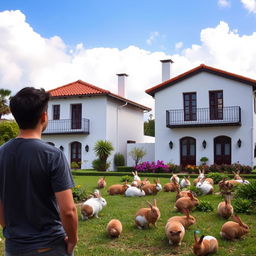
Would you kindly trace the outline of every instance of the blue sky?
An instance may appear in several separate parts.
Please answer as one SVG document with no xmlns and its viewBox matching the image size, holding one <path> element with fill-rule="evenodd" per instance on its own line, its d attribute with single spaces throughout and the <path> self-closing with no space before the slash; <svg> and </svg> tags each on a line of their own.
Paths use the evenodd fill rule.
<svg viewBox="0 0 256 256">
<path fill-rule="evenodd" d="M 43 87 L 48 90 L 80 79 L 116 93 L 117 89 L 117 73 L 127 73 L 126 97 L 144 105 L 154 108 L 154 99 L 145 93 L 145 90 L 161 83 L 161 65 L 160 60 L 170 58 L 174 61 L 171 68 L 171 77 L 182 73 L 203 63 L 207 65 L 256 79 L 256 0 L 72 0 L 1 0 L 0 5 L 0 81 L 1 87 L 11 89 L 13 93 L 25 86 Z"/>
<path fill-rule="evenodd" d="M 207 27 L 214 27 L 221 21 L 227 22 L 231 28 L 238 29 L 240 34 L 250 34 L 255 31 L 256 25 L 256 17 L 245 9 L 240 1 L 236 0 L 230 1 L 230 5 L 225 7 L 220 5 L 217 0 L 105 0 L 76 0 L 72 1 L 68 0 L 46 0 L 42 1 L 26 0 L 22 1 L 18 0 L 1 0 L 0 10 L 21 10 L 26 16 L 26 21 L 39 33 L 44 37 L 60 36 L 66 44 L 72 47 L 77 44 L 82 42 L 87 48 L 102 47 L 107 47 L 123 49 L 130 45 L 134 45 L 150 51 L 164 51 L 169 54 L 175 53 L 175 44 L 182 41 L 184 47 L 189 47 L 193 44 L 198 44 L 200 40 L 200 31 Z M 153 33 L 157 34 L 151 44 L 147 41 Z"/>
</svg>

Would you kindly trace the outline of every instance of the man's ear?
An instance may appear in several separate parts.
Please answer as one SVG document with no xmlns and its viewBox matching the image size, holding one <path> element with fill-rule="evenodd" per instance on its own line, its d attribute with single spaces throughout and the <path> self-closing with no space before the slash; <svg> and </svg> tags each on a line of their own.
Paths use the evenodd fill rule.
<svg viewBox="0 0 256 256">
<path fill-rule="evenodd" d="M 47 117 L 47 113 L 45 110 L 41 115 L 41 123 L 43 123 L 47 121 L 48 115 Z"/>
</svg>

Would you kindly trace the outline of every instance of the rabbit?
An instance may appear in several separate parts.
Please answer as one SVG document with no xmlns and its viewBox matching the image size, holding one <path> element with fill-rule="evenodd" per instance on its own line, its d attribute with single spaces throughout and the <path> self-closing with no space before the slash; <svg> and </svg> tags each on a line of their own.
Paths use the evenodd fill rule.
<svg viewBox="0 0 256 256">
<path fill-rule="evenodd" d="M 99 213 L 107 204 L 106 200 L 104 198 L 103 199 L 99 193 L 94 193 L 94 197 L 89 199 L 82 204 L 81 209 L 81 214 L 82 220 L 86 220 L 90 217 L 94 217 L 98 218 L 98 215 Z"/>
<path fill-rule="evenodd" d="M 249 232 L 249 226 L 242 222 L 240 218 L 240 217 L 233 215 L 232 217 L 234 221 L 229 221 L 223 224 L 220 233 L 221 237 L 225 238 L 229 240 L 232 240 L 241 238 L 241 237 Z"/>
<path fill-rule="evenodd" d="M 196 223 L 196 221 L 195 217 L 194 217 L 190 215 L 188 210 L 186 209 L 185 208 L 184 213 L 187 215 L 185 216 L 174 216 L 170 218 L 169 218 L 167 222 L 175 221 L 176 222 L 180 222 L 184 227 L 186 229 L 190 226 Z"/>
<path fill-rule="evenodd" d="M 192 193 L 188 193 L 188 197 L 184 197 L 180 198 L 176 201 L 175 205 L 178 211 L 183 212 L 181 213 L 185 213 L 186 211 L 186 209 L 190 211 L 196 206 L 199 204 L 199 200 L 192 195 Z"/>
<path fill-rule="evenodd" d="M 134 186 L 138 186 L 139 185 L 141 180 L 139 176 L 138 175 L 137 171 L 133 172 L 132 173 L 134 177 L 134 179 L 131 185 Z"/>
<path fill-rule="evenodd" d="M 123 185 L 119 184 L 111 185 L 108 189 L 109 196 L 110 195 L 124 194 L 126 190 L 130 187 L 126 181 Z"/>
<path fill-rule="evenodd" d="M 211 236 L 206 236 L 202 235 L 199 240 L 196 234 L 196 230 L 194 233 L 195 244 L 194 242 L 193 250 L 194 254 L 198 256 L 205 256 L 211 254 L 216 253 L 218 249 L 218 241 L 215 237 Z"/>
<path fill-rule="evenodd" d="M 176 191 L 176 201 L 180 198 L 184 197 L 188 197 L 188 194 L 192 192 L 188 190 L 185 190 L 181 191 L 177 186 Z"/>
<path fill-rule="evenodd" d="M 177 181 L 175 182 L 179 184 L 180 180 L 181 179 L 177 176 L 179 175 L 173 174 L 171 178 L 170 177 L 170 182 L 172 182 Z"/>
<path fill-rule="evenodd" d="M 141 187 L 143 191 L 144 191 L 146 195 L 153 195 L 151 194 L 155 195 L 160 191 L 162 190 L 162 185 L 161 187 L 160 180 L 158 179 L 153 181 L 156 183 L 154 184 L 147 184 Z"/>
<path fill-rule="evenodd" d="M 140 187 L 138 186 L 143 186 L 147 184 L 150 184 L 150 180 L 149 182 L 148 178 L 144 178 L 144 180 L 140 181 L 142 180 L 138 181 L 133 181 L 131 184 L 131 186 Z"/>
<path fill-rule="evenodd" d="M 209 184 L 214 185 L 214 182 L 212 178 L 205 178 L 204 182 L 207 182 Z"/>
<path fill-rule="evenodd" d="M 234 175 L 234 180 L 242 180 L 242 179 L 240 175 L 240 170 L 236 171 L 238 172 L 232 171 L 232 172 Z"/>
<path fill-rule="evenodd" d="M 117 219 L 112 219 L 112 221 L 111 219 L 107 225 L 107 229 L 106 227 L 108 235 L 112 238 L 117 237 L 119 237 L 122 232 L 122 223 Z"/>
<path fill-rule="evenodd" d="M 156 227 L 156 223 L 159 219 L 161 215 L 159 208 L 157 206 L 157 202 L 155 198 L 154 201 L 154 205 L 147 201 L 149 208 L 142 208 L 136 213 L 135 220 L 136 227 L 140 229 L 149 227 L 149 224 L 151 224 Z"/>
<path fill-rule="evenodd" d="M 181 245 L 181 243 L 185 234 L 185 229 L 183 225 L 178 221 L 168 221 L 165 227 L 165 232 L 168 239 L 170 245 Z"/>
<path fill-rule="evenodd" d="M 212 185 L 207 182 L 206 183 L 204 179 L 203 179 L 197 183 L 196 187 L 201 191 L 203 195 L 212 194 L 214 189 Z"/>
<path fill-rule="evenodd" d="M 185 188 L 191 186 L 191 184 L 189 178 L 191 177 L 186 178 L 185 176 L 181 181 L 180 183 L 180 187 L 183 188 Z"/>
<path fill-rule="evenodd" d="M 176 187 L 177 185 L 174 183 L 173 183 L 169 182 L 171 183 L 166 183 L 163 187 L 164 192 L 175 192 L 177 190 Z"/>
<path fill-rule="evenodd" d="M 219 190 L 224 193 L 231 192 L 231 191 L 233 187 L 233 186 L 232 182 L 230 182 L 226 179 L 228 178 L 226 178 L 222 179 L 218 184 L 219 186 Z"/>
<path fill-rule="evenodd" d="M 233 215 L 233 206 L 231 205 L 230 196 L 226 196 L 224 202 L 220 202 L 217 209 L 218 211 L 219 216 L 224 218 L 227 219 L 231 216 Z"/>
<path fill-rule="evenodd" d="M 98 188 L 100 189 L 105 187 L 106 186 L 106 182 L 105 177 L 101 178 L 100 178 L 97 183 L 98 184 Z"/>
<path fill-rule="evenodd" d="M 199 176 L 195 179 L 194 179 L 193 184 L 195 187 L 196 185 L 200 180 L 205 178 L 204 170 L 200 171 L 202 170 L 199 170 Z"/>
<path fill-rule="evenodd" d="M 145 194 L 144 190 L 141 189 L 141 187 L 137 188 L 139 187 L 134 187 L 132 186 L 128 188 L 125 192 L 125 196 L 128 197 L 136 197 L 145 196 Z"/>
</svg>

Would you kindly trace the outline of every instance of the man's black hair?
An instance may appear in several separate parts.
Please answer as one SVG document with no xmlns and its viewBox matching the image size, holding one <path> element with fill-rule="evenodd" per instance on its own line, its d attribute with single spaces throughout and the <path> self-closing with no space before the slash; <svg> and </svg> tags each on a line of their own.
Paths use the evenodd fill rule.
<svg viewBox="0 0 256 256">
<path fill-rule="evenodd" d="M 50 96 L 50 94 L 43 89 L 36 89 L 33 87 L 25 87 L 18 92 L 15 96 L 11 98 L 10 103 L 10 109 L 15 119 L 18 124 L 20 129 L 31 129 L 35 128 L 38 123 L 43 112 L 47 111 L 48 103 Z"/>
</svg>

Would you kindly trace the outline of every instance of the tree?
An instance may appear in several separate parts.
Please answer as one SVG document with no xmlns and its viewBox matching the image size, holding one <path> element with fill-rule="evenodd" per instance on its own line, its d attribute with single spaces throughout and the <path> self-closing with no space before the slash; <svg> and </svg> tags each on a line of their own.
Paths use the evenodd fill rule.
<svg viewBox="0 0 256 256">
<path fill-rule="evenodd" d="M 146 155 L 146 151 L 142 148 L 139 148 L 135 147 L 129 152 L 129 154 L 135 162 L 135 166 L 137 166 L 140 160 Z"/>
<path fill-rule="evenodd" d="M 10 111 L 9 107 L 7 103 L 8 101 L 8 97 L 10 96 L 11 92 L 10 90 L 2 89 L 0 89 L 0 120 L 2 116 L 2 115 L 9 114 L 10 112 Z"/>
<path fill-rule="evenodd" d="M 154 138 L 155 134 L 155 119 L 154 121 L 153 116 L 151 113 L 148 120 L 144 122 L 144 135 L 151 136 L 153 136 Z"/>
<path fill-rule="evenodd" d="M 17 123 L 14 121 L 4 121 L 0 122 L 0 145 L 4 144 L 6 142 L 11 139 L 16 137 L 18 135 L 18 131 L 19 131 Z"/>
<path fill-rule="evenodd" d="M 97 165 L 100 167 L 96 168 L 101 170 L 99 171 L 106 171 L 109 165 L 107 162 L 107 158 L 109 157 L 111 153 L 114 149 L 111 142 L 104 140 L 100 140 L 98 141 L 97 141 L 94 147 L 94 151 L 98 157 L 98 159 L 96 159 Z"/>
</svg>

